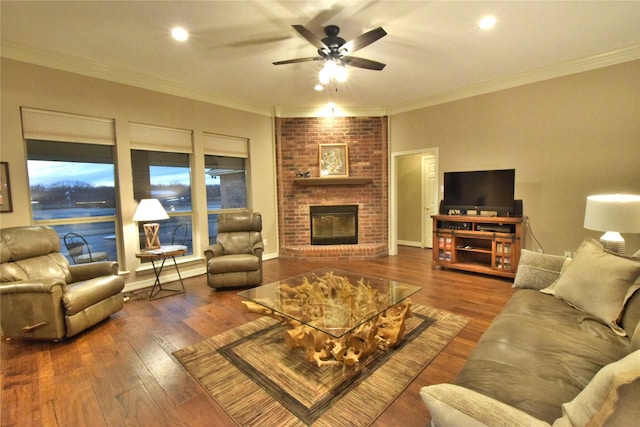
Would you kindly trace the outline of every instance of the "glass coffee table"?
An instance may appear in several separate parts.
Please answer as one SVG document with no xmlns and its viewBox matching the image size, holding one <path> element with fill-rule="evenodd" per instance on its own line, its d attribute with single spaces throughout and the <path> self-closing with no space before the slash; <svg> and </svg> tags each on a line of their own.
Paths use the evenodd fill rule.
<svg viewBox="0 0 640 427">
<path fill-rule="evenodd" d="M 411 315 L 409 297 L 419 291 L 421 287 L 386 279 L 368 276 L 333 268 L 323 268 L 244 291 L 238 294 L 246 300 L 242 302 L 249 311 L 277 318 L 291 327 L 285 333 L 285 342 L 290 349 L 301 347 L 307 349 L 307 358 L 320 366 L 328 364 L 341 364 L 354 365 L 377 349 L 385 350 L 398 345 L 404 331 L 404 320 Z"/>
</svg>

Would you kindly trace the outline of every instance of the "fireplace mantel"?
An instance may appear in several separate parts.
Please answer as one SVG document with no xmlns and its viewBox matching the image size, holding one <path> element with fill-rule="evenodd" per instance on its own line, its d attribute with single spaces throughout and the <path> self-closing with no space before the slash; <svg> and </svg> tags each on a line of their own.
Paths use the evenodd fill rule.
<svg viewBox="0 0 640 427">
<path fill-rule="evenodd" d="M 275 117 L 277 183 L 279 254 L 281 258 L 306 259 L 372 259 L 388 255 L 388 166 L 389 162 L 388 121 L 387 116 L 365 117 L 335 117 L 329 119 L 322 117 Z M 312 245 L 309 222 L 309 207 L 328 204 L 359 204 L 359 217 L 358 244 L 332 244 Z M 349 165 L 342 175 L 321 175 L 319 161 L 319 147 L 320 143 L 339 143 L 348 145 Z M 301 171 L 309 177 L 300 176 Z"/>
<path fill-rule="evenodd" d="M 294 183 L 298 185 L 312 186 L 331 185 L 360 185 L 367 184 L 372 182 L 372 178 L 350 177 L 320 177 L 316 178 L 298 178 L 294 179 Z"/>
</svg>

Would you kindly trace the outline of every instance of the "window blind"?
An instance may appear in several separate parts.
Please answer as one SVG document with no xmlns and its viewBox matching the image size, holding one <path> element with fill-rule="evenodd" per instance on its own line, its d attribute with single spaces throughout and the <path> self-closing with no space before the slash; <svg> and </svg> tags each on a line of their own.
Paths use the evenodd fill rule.
<svg viewBox="0 0 640 427">
<path fill-rule="evenodd" d="M 67 142 L 74 142 L 110 145 L 115 145 L 115 123 L 113 119 L 100 118 L 22 107 L 21 110 L 23 134 L 25 139 Z"/>
<path fill-rule="evenodd" d="M 236 157 L 248 158 L 249 154 L 248 139 L 244 138 L 222 135 L 211 133 L 203 132 L 204 150 L 205 154 L 221 156 Z"/>
<path fill-rule="evenodd" d="M 154 151 L 189 153 L 193 153 L 192 135 L 192 131 L 187 130 L 135 123 L 129 123 L 130 140 L 131 148 Z"/>
</svg>

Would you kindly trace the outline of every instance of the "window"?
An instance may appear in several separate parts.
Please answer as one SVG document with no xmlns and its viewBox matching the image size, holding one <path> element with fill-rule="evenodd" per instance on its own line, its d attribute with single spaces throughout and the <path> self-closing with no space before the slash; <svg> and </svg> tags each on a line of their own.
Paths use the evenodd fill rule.
<svg viewBox="0 0 640 427">
<path fill-rule="evenodd" d="M 63 254 L 73 263 L 63 241 L 65 234 L 72 232 L 82 235 L 87 241 L 91 251 L 97 253 L 106 253 L 109 260 L 117 261 L 116 226 L 116 200 L 113 146 L 106 145 L 36 140 L 27 140 L 27 162 L 33 219 L 36 223 L 53 227 L 61 238 Z"/>
<path fill-rule="evenodd" d="M 162 245 L 177 244 L 184 244 L 189 248 L 188 253 L 193 253 L 192 234 L 192 211 L 190 167 L 188 154 L 182 153 L 159 152 L 143 150 L 131 150 L 134 190 L 134 196 L 137 201 L 146 198 L 154 198 L 159 200 L 171 218 L 160 223 L 160 241 Z M 187 227 L 186 240 L 182 241 L 176 241 L 177 238 L 183 238 L 174 235 L 177 229 L 179 234 L 183 234 L 178 227 L 182 224 Z M 140 223 L 140 248 L 145 246 L 144 232 Z"/>
<path fill-rule="evenodd" d="M 217 217 L 219 213 L 225 210 L 236 209 L 247 209 L 246 175 L 245 162 L 244 158 L 205 155 L 205 171 L 209 233 L 209 243 L 212 244 L 216 242 L 217 232 Z"/>
</svg>

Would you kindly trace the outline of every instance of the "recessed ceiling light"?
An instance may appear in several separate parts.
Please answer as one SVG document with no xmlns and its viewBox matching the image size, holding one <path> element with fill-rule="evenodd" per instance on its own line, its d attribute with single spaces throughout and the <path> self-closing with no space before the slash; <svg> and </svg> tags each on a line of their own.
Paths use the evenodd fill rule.
<svg viewBox="0 0 640 427">
<path fill-rule="evenodd" d="M 318 91 L 322 91 L 324 90 L 324 86 L 321 84 L 319 83 L 314 86 L 314 90 Z"/>
<path fill-rule="evenodd" d="M 180 27 L 176 27 L 171 30 L 171 34 L 174 39 L 178 41 L 185 41 L 189 38 L 189 34 L 184 28 Z"/>
<path fill-rule="evenodd" d="M 479 28 L 483 30 L 487 30 L 495 26 L 497 19 L 493 16 L 484 16 L 478 23 Z"/>
</svg>

